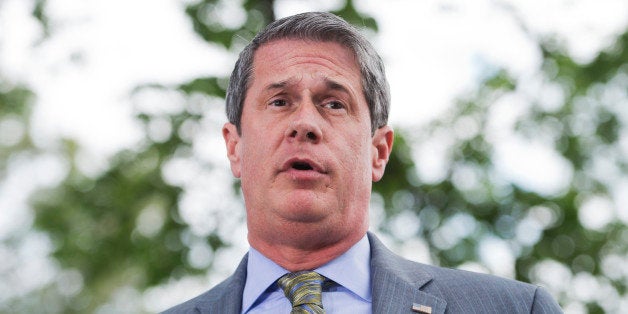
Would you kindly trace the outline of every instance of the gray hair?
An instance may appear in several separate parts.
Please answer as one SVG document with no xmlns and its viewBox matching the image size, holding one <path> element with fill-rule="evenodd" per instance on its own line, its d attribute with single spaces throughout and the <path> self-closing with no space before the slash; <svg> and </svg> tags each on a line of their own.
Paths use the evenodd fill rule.
<svg viewBox="0 0 628 314">
<path fill-rule="evenodd" d="M 335 42 L 351 50 L 354 54 L 360 67 L 363 90 L 370 112 L 372 132 L 387 124 L 390 101 L 389 85 L 386 79 L 383 62 L 375 50 L 365 37 L 354 27 L 342 19 L 330 13 L 318 12 L 311 12 L 294 15 L 275 21 L 270 24 L 253 38 L 240 54 L 230 79 L 226 97 L 226 111 L 229 122 L 235 125 L 239 134 L 241 130 L 241 117 L 245 98 L 247 91 L 250 86 L 253 72 L 253 61 L 256 50 L 264 44 L 273 41 L 283 39 L 298 39 L 325 42 Z"/>
</svg>

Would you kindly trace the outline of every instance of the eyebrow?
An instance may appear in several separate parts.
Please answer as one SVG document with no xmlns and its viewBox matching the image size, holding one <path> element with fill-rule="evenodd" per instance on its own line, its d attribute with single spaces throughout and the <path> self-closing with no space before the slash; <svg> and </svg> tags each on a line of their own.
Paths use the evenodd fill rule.
<svg viewBox="0 0 628 314">
<path fill-rule="evenodd" d="M 268 84 L 264 90 L 269 91 L 279 89 L 283 89 L 290 85 L 295 85 L 298 79 L 293 78 L 289 78 L 289 79 L 282 81 L 274 83 Z M 340 91 L 345 93 L 350 94 L 349 89 L 342 84 L 338 82 L 328 78 L 324 78 L 324 82 L 327 88 L 333 90 Z"/>
<path fill-rule="evenodd" d="M 351 94 L 348 89 L 347 87 L 346 87 L 342 84 L 328 78 L 325 78 L 325 83 L 328 89 L 339 91 L 347 94 Z"/>
<path fill-rule="evenodd" d="M 285 86 L 297 84 L 296 83 L 296 79 L 294 78 L 289 78 L 289 79 L 282 81 L 274 83 L 268 84 L 264 89 L 264 90 L 269 91 L 279 89 L 283 89 L 287 87 Z"/>
<path fill-rule="evenodd" d="M 266 86 L 266 87 L 264 90 L 268 91 L 277 89 L 281 89 L 285 88 L 288 84 L 288 81 L 281 81 L 283 82 L 273 83 L 272 83 Z"/>
</svg>

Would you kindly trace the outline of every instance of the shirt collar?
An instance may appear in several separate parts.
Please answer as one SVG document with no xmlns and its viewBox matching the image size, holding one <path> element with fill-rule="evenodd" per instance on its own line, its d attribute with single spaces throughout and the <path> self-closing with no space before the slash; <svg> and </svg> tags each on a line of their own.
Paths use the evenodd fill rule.
<svg viewBox="0 0 628 314">
<path fill-rule="evenodd" d="M 361 298 L 366 301 L 371 301 L 370 255 L 370 244 L 366 235 L 347 251 L 335 259 L 324 265 L 314 270 L 349 290 Z"/>
<path fill-rule="evenodd" d="M 288 272 L 287 270 L 273 262 L 258 251 L 251 247 L 249 250 L 247 266 L 247 272 L 246 281 L 243 293 L 243 301 L 242 308 L 244 313 L 250 308 L 264 291 L 273 284 L 274 284 L 276 280 Z"/>
<path fill-rule="evenodd" d="M 338 257 L 324 265 L 314 270 L 315 271 L 339 284 L 366 301 L 372 301 L 371 292 L 370 263 L 370 244 L 366 234 L 362 239 L 355 244 L 347 251 Z M 243 293 L 243 300 L 242 309 L 246 312 L 265 291 L 279 278 L 290 271 L 278 265 L 255 249 L 250 247 L 247 265 L 247 276 L 245 286 Z"/>
</svg>

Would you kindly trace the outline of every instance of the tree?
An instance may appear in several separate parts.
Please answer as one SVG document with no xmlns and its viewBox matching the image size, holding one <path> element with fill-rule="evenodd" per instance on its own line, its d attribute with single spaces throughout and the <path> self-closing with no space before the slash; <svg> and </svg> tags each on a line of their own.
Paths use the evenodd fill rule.
<svg viewBox="0 0 628 314">
<path fill-rule="evenodd" d="M 537 40 L 544 59 L 542 70 L 533 82 L 514 78 L 504 71 L 495 71 L 478 90 L 462 98 L 453 109 L 423 129 L 416 130 L 404 140 L 399 137 L 385 179 L 374 187 L 382 196 L 387 218 L 381 225 L 382 229 L 405 240 L 418 236 L 425 241 L 436 263 L 449 267 L 490 268 L 491 257 L 487 251 L 488 244 L 492 242 L 492 253 L 514 262 L 513 274 L 516 279 L 546 285 L 570 311 L 596 313 L 625 311 L 620 299 L 626 296 L 626 276 L 622 273 L 628 249 L 624 240 L 628 231 L 624 197 L 627 187 L 626 128 L 626 106 L 628 46 L 628 30 L 608 49 L 586 64 L 578 64 L 551 37 Z M 524 141 L 529 148 L 539 144 L 556 158 L 566 179 L 564 185 L 552 191 L 534 186 L 505 175 L 498 164 L 500 144 L 514 140 Z M 434 182 L 423 182 L 415 167 L 422 157 L 413 158 L 408 138 L 422 144 L 434 139 L 445 150 L 446 173 Z M 408 227 L 408 220 L 419 223 L 416 233 L 399 232 L 400 220 Z M 504 123 L 508 111 L 518 113 L 512 121 Z M 529 150 L 525 158 L 534 158 L 537 150 Z M 558 101 L 545 98 L 558 91 Z"/>
<path fill-rule="evenodd" d="M 68 283 L 53 282 L 23 299 L 8 300 L 4 306 L 12 311 L 30 311 L 38 309 L 64 313 L 126 310 L 143 312 L 142 304 L 135 299 L 125 303 L 121 294 L 139 295 L 145 289 L 187 276 L 204 274 L 212 268 L 214 255 L 230 243 L 229 234 L 233 225 L 243 223 L 242 203 L 236 200 L 239 186 L 229 177 L 226 189 L 221 189 L 211 195 L 216 199 L 205 200 L 221 206 L 202 206 L 204 224 L 199 224 L 198 215 L 185 206 L 195 189 L 212 189 L 212 183 L 202 178 L 214 178 L 219 171 L 214 163 L 198 153 L 204 135 L 220 130 L 220 126 L 211 119 L 212 114 L 223 115 L 227 77 L 200 77 L 176 86 L 164 86 L 156 84 L 138 86 L 130 97 L 138 106 L 137 118 L 145 128 L 145 138 L 136 148 L 117 153 L 104 171 L 95 175 L 84 173 L 78 164 L 81 149 L 75 141 L 61 140 L 58 153 L 69 165 L 66 175 L 60 183 L 50 188 L 44 188 L 32 195 L 31 202 L 35 215 L 35 227 L 45 233 L 53 243 L 53 256 L 66 276 L 61 276 L 61 280 L 68 280 L 74 288 L 58 287 Z M 210 19 L 220 4 L 215 0 L 206 0 L 188 4 L 185 10 L 196 33 L 209 43 L 235 51 L 241 50 L 241 39 L 251 39 L 257 31 L 274 19 L 273 1 L 245 1 L 242 5 L 247 17 L 244 24 L 234 29 L 228 29 Z M 160 97 L 169 93 L 174 93 L 184 98 L 186 102 L 173 112 L 142 112 L 140 103 L 150 94 Z M 337 13 L 372 28 L 376 27 L 375 21 L 358 13 L 350 0 Z M 45 34 L 50 35 L 45 9 L 45 1 L 38 1 L 33 12 L 46 30 Z M 194 178 L 181 178 L 179 170 L 186 167 L 197 169 Z M 230 206 L 241 214 L 224 213 Z M 44 304 L 54 299 L 54 306 Z"/>
<path fill-rule="evenodd" d="M 493 68 L 479 89 L 461 97 L 453 109 L 424 128 L 397 130 L 394 150 L 383 181 L 374 185 L 373 211 L 382 218 L 375 221 L 377 230 L 408 256 L 415 258 L 423 247 L 431 262 L 442 266 L 478 269 L 546 285 L 565 308 L 595 313 L 620 311 L 619 299 L 627 294 L 625 264 L 628 254 L 626 216 L 620 207 L 605 220 L 590 219 L 590 213 L 609 211 L 619 204 L 626 187 L 626 101 L 628 57 L 628 31 L 617 38 L 615 44 L 586 65 L 575 62 L 555 38 L 536 39 L 544 61 L 539 76 L 531 80 L 514 76 L 503 70 Z M 26 131 L 16 137 L 15 129 L 29 130 L 29 109 L 36 96 L 25 87 L 4 82 L 0 91 L 0 130 L 11 129 L 12 136 L 0 135 L 0 174 L 7 175 L 10 162 L 19 156 L 55 154 L 68 163 L 61 182 L 31 194 L 35 230 L 50 239 L 55 269 L 60 274 L 22 298 L 0 299 L 0 312 L 74 312 L 157 311 L 160 307 L 136 301 L 193 277 L 208 286 L 224 277 L 220 263 L 242 239 L 244 216 L 238 181 L 232 180 L 224 162 L 210 154 L 211 138 L 219 138 L 220 127 L 214 116 L 223 115 L 227 77 L 201 77 L 173 86 L 150 84 L 137 87 L 129 97 L 137 107 L 137 119 L 143 124 L 145 137 L 136 147 L 117 153 L 102 173 L 84 173 L 79 165 L 81 147 L 71 140 L 62 140 L 56 152 L 43 152 L 33 144 Z M 218 45 L 236 53 L 262 27 L 275 18 L 273 1 L 243 0 L 242 7 L 247 15 L 244 24 L 230 29 L 209 18 L 220 9 L 218 0 L 206 0 L 188 3 L 185 10 L 196 33 L 211 45 Z M 538 187 L 509 175 L 499 160 L 511 141 L 540 146 L 557 161 L 566 178 L 557 188 Z M 376 20 L 357 10 L 352 0 L 348 0 L 336 13 L 357 25 L 377 31 Z M 442 151 L 443 171 L 434 178 L 421 171 L 426 146 Z M 167 111 L 144 110 L 143 101 L 173 95 L 184 100 Z M 33 14 L 47 27 L 45 1 L 37 1 Z M 18 236 L 1 240 L 4 247 L 22 246 Z M 583 292 L 579 287 L 585 284 L 599 289 Z M 506 120 L 502 113 L 516 113 Z"/>
</svg>

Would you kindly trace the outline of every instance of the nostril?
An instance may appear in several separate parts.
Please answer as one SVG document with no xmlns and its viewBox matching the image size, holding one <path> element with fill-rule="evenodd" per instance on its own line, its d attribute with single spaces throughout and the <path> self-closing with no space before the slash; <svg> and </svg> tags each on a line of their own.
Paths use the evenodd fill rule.
<svg viewBox="0 0 628 314">
<path fill-rule="evenodd" d="M 316 139 L 316 135 L 312 132 L 308 132 L 306 135 L 307 138 L 311 140 L 315 140 Z"/>
<path fill-rule="evenodd" d="M 294 130 L 290 133 L 290 137 L 296 137 L 297 136 L 297 132 L 298 131 Z"/>
</svg>

